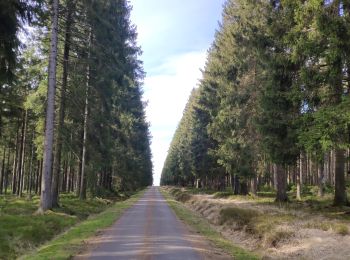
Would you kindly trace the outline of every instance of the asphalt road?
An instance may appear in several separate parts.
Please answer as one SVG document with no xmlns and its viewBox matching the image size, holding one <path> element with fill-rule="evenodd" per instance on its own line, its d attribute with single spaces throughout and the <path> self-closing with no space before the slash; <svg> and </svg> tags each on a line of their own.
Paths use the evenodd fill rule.
<svg viewBox="0 0 350 260">
<path fill-rule="evenodd" d="M 172 259 L 187 260 L 205 259 L 201 253 L 203 245 L 197 241 L 196 235 L 191 234 L 183 223 L 179 221 L 162 196 L 157 187 L 151 187 L 146 191 L 144 195 L 135 205 L 128 209 L 114 225 L 89 243 L 89 250 L 80 255 L 75 259 L 160 259 L 165 260 Z"/>
</svg>

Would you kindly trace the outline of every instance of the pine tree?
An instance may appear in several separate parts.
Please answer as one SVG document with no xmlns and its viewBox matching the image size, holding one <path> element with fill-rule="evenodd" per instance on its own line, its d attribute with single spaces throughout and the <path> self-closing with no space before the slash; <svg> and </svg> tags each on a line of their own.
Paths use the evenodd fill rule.
<svg viewBox="0 0 350 260">
<path fill-rule="evenodd" d="M 48 77 L 48 93 L 47 100 L 46 117 L 45 136 L 44 153 L 43 160 L 42 185 L 41 192 L 40 205 L 39 212 L 44 212 L 47 210 L 52 208 L 52 195 L 51 191 L 52 171 L 52 164 L 54 136 L 54 123 L 55 113 L 54 109 L 55 103 L 56 79 L 56 71 L 58 40 L 58 11 L 59 2 L 58 0 L 54 0 L 52 6 L 52 17 L 51 38 L 50 42 L 51 44 L 49 60 Z"/>
</svg>

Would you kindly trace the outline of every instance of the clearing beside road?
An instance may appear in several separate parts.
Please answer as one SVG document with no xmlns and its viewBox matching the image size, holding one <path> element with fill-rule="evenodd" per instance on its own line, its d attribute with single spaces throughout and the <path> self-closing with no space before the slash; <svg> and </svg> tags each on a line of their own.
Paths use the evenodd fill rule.
<svg viewBox="0 0 350 260">
<path fill-rule="evenodd" d="M 339 208 L 327 206 L 327 197 L 317 203 L 308 201 L 279 204 L 274 203 L 272 198 L 263 198 L 248 196 L 233 196 L 229 193 L 201 194 L 192 194 L 184 189 L 174 188 L 165 188 L 165 191 L 171 194 L 188 208 L 206 218 L 214 229 L 221 233 L 228 240 L 260 255 L 265 259 L 350 259 L 350 208 L 345 207 Z"/>
</svg>

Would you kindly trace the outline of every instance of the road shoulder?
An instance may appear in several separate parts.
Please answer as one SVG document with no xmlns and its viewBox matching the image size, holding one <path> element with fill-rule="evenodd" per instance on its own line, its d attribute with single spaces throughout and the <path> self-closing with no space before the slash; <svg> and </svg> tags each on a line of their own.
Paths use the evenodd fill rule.
<svg viewBox="0 0 350 260">
<path fill-rule="evenodd" d="M 103 230 L 107 228 L 117 221 L 127 209 L 133 205 L 141 198 L 145 191 L 144 189 L 124 201 L 117 202 L 112 206 L 104 211 L 96 215 L 91 217 L 66 231 L 38 249 L 20 258 L 28 260 L 31 259 L 35 260 L 46 259 L 70 259 L 74 256 L 86 250 L 88 247 L 90 240 L 103 233 Z"/>
<path fill-rule="evenodd" d="M 171 208 L 193 236 L 193 242 L 197 248 L 203 248 L 200 253 L 201 253 L 204 259 L 227 259 L 250 260 L 261 259 L 252 253 L 245 250 L 235 245 L 226 239 L 219 233 L 210 227 L 210 225 L 207 220 L 185 207 L 182 203 L 175 200 L 169 192 L 165 189 L 159 188 L 162 194 Z"/>
</svg>

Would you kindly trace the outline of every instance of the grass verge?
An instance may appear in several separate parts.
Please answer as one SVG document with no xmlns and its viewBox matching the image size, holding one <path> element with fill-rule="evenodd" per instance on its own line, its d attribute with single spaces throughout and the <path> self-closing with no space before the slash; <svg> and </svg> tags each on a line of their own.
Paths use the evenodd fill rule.
<svg viewBox="0 0 350 260">
<path fill-rule="evenodd" d="M 181 202 L 176 201 L 172 195 L 167 191 L 163 189 L 160 189 L 168 204 L 175 212 L 178 217 L 187 224 L 195 229 L 199 233 L 215 244 L 219 248 L 223 250 L 233 257 L 236 260 L 251 260 L 260 259 L 260 257 L 235 245 L 226 239 L 218 232 L 213 229 L 210 225 L 207 220 L 197 215 L 193 212 L 185 207 Z"/>
<path fill-rule="evenodd" d="M 85 240 L 95 235 L 98 230 L 106 228 L 111 225 L 121 216 L 124 211 L 135 203 L 142 195 L 144 191 L 140 191 L 124 201 L 117 202 L 106 210 L 96 215 L 90 217 L 86 220 L 81 222 L 55 238 L 36 250 L 27 255 L 22 256 L 20 259 L 31 259 L 35 260 L 46 259 L 69 259 L 80 252 L 83 248 Z"/>
<path fill-rule="evenodd" d="M 13 195 L 0 195 L 0 259 L 14 259 L 23 254 L 41 245 L 70 227 L 85 219 L 90 215 L 99 213 L 112 205 L 113 201 L 120 198 L 105 199 L 97 198 L 89 199 L 85 201 L 81 201 L 73 194 L 61 194 L 60 199 L 60 203 L 61 207 L 42 215 L 35 214 L 40 200 L 39 196 L 18 197 Z"/>
</svg>

